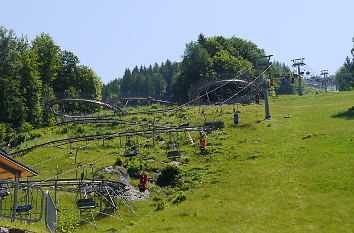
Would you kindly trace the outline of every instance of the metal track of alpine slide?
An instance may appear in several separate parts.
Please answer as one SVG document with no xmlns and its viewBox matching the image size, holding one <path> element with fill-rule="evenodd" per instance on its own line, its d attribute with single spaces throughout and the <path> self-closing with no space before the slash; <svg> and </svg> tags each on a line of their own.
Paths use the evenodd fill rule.
<svg viewBox="0 0 354 233">
<path fill-rule="evenodd" d="M 76 142 L 98 140 L 112 139 L 116 137 L 132 136 L 141 135 L 147 135 L 163 133 L 170 132 L 177 132 L 200 131 L 204 131 L 208 132 L 218 128 L 218 126 L 210 125 L 204 125 L 206 126 L 188 127 L 157 127 L 150 129 L 131 131 L 120 132 L 108 134 L 103 134 L 91 135 L 76 137 L 55 140 L 48 142 L 40 144 L 24 149 L 15 151 L 8 154 L 12 156 L 17 154 L 21 154 L 29 152 L 37 148 L 53 145 L 58 146 L 74 143 Z"/>
</svg>

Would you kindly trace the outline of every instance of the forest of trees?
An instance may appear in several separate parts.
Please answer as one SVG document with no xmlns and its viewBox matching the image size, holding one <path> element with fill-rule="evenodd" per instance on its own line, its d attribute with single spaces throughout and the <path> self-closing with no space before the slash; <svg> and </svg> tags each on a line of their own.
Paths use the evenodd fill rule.
<svg viewBox="0 0 354 233">
<path fill-rule="evenodd" d="M 109 100 L 119 96 L 150 96 L 162 99 L 184 102 L 188 99 L 188 90 L 192 83 L 204 78 L 212 78 L 219 77 L 226 74 L 231 77 L 234 74 L 238 74 L 250 68 L 247 76 L 241 78 L 252 79 L 258 72 L 252 68 L 256 61 L 256 57 L 264 55 L 264 50 L 258 48 L 256 44 L 236 37 L 226 38 L 219 36 L 207 38 L 201 33 L 196 42 L 191 42 L 187 44 L 181 62 L 172 62 L 168 60 L 160 65 L 156 63 L 147 68 L 142 66 L 139 69 L 137 65 L 132 71 L 127 68 L 122 78 L 118 78 L 103 86 L 102 94 L 104 100 Z M 276 92 L 280 94 L 289 94 L 294 93 L 294 86 L 287 83 L 276 81 L 275 86 Z M 277 62 L 269 71 L 268 74 L 283 73 L 289 73 L 290 69 L 285 65 Z"/>
<path fill-rule="evenodd" d="M 101 99 L 101 94 L 102 84 L 100 79 L 91 68 L 79 64 L 79 60 L 73 53 L 66 50 L 62 51 L 49 35 L 43 33 L 37 36 L 33 41 L 29 42 L 26 37 L 17 37 L 14 32 L 3 27 L 0 27 L 0 130 L 0 141 L 8 141 L 11 136 L 18 132 L 24 131 L 36 127 L 50 125 L 50 119 L 47 112 L 43 111 L 43 107 L 46 101 L 55 98 L 61 98 L 66 96 L 75 97 L 83 97 L 93 99 Z"/>
<path fill-rule="evenodd" d="M 172 84 L 173 76 L 177 73 L 179 64 L 175 62 L 173 63 L 168 60 L 166 62 L 161 64 L 160 67 L 156 62 L 152 68 L 151 64 L 147 69 L 144 65 L 139 68 L 136 66 L 132 71 L 127 68 L 124 73 L 123 78 L 113 80 L 108 84 L 103 86 L 102 93 L 104 100 L 108 100 L 113 99 L 119 96 L 139 96 L 146 97 L 150 96 L 155 97 L 161 99 L 166 99 L 170 97 L 172 92 Z"/>
<path fill-rule="evenodd" d="M 339 68 L 335 75 L 335 80 L 337 87 L 339 91 L 345 91 L 354 90 L 354 45 L 351 51 L 352 57 L 352 59 L 346 57 L 344 64 Z M 354 37 L 352 38 L 353 42 L 354 42 Z"/>
<path fill-rule="evenodd" d="M 219 36 L 207 38 L 201 33 L 196 40 L 187 44 L 181 62 L 173 62 L 167 60 L 161 64 L 156 63 L 148 66 L 136 66 L 131 70 L 127 67 L 122 78 L 115 79 L 103 86 L 100 79 L 91 68 L 80 64 L 79 58 L 71 52 L 61 49 L 48 34 L 41 33 L 30 43 L 26 37 L 17 37 L 13 31 L 0 26 L 0 141 L 8 141 L 10 137 L 16 133 L 33 128 L 50 125 L 52 120 L 44 109 L 45 103 L 51 99 L 71 97 L 71 98 L 102 99 L 109 101 L 117 97 L 130 96 L 152 97 L 160 99 L 177 101 L 182 103 L 188 100 L 188 90 L 192 84 L 205 78 L 217 78 L 226 75 L 232 77 L 244 71 L 249 70 L 241 79 L 253 80 L 255 76 L 260 75 L 260 70 L 255 69 L 256 58 L 265 54 L 264 50 L 259 48 L 254 43 L 236 37 L 226 38 Z M 297 86 L 276 79 L 274 87 L 277 94 L 293 94 L 296 90 Z M 268 77 L 280 73 L 289 73 L 290 69 L 284 64 L 276 62 L 267 73 Z M 73 104 L 65 107 L 65 111 L 93 111 L 94 107 L 87 106 L 83 107 L 77 104 Z"/>
</svg>

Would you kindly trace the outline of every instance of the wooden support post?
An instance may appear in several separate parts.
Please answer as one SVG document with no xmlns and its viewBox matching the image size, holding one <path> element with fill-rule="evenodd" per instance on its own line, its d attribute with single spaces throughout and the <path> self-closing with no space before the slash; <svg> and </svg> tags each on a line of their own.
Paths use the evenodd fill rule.
<svg viewBox="0 0 354 233">
<path fill-rule="evenodd" d="M 155 149 L 155 118 L 154 116 L 153 123 L 153 146 Z"/>
<path fill-rule="evenodd" d="M 75 160 L 75 165 L 77 162 L 77 158 L 78 152 L 78 148 L 76 149 Z"/>
<path fill-rule="evenodd" d="M 13 211 L 13 216 L 12 221 L 15 222 L 16 218 L 17 201 L 18 195 L 18 187 L 20 174 L 19 172 L 15 172 L 15 185 L 14 196 Z"/>
</svg>

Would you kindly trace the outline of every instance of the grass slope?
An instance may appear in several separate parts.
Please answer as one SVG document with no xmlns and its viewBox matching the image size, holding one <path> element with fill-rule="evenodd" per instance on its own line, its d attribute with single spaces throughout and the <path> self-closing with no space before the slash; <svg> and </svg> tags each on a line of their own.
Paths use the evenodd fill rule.
<svg viewBox="0 0 354 233">
<path fill-rule="evenodd" d="M 283 96 L 271 100 L 272 121 L 263 121 L 263 106 L 249 106 L 241 108 L 240 118 L 241 124 L 234 128 L 231 121 L 226 121 L 222 143 L 223 153 L 212 155 L 214 160 L 210 165 L 223 169 L 219 176 L 210 178 L 201 189 L 190 191 L 185 202 L 156 213 L 141 216 L 133 226 L 126 227 L 123 232 L 336 232 L 354 232 L 354 198 L 353 194 L 354 182 L 354 124 L 353 117 L 335 117 L 354 104 L 354 92 L 302 96 Z M 283 117 L 290 114 L 289 119 Z"/>
<path fill-rule="evenodd" d="M 207 142 L 208 154 L 202 156 L 198 151 L 198 145 L 191 147 L 189 143 L 181 147 L 188 159 L 179 159 L 184 163 L 185 175 L 184 180 L 190 179 L 190 188 L 183 192 L 186 196 L 186 200 L 179 204 L 168 204 L 160 211 L 154 211 L 154 197 L 163 197 L 168 200 L 173 193 L 173 188 L 160 188 L 152 184 L 148 184 L 152 194 L 150 200 L 134 203 L 138 208 L 136 217 L 126 212 L 123 217 L 125 224 L 111 218 L 103 218 L 98 221 L 98 229 L 94 229 L 91 225 L 78 226 L 77 231 L 93 232 L 201 232 L 354 232 L 354 204 L 354 115 L 346 110 L 354 104 L 354 92 L 341 92 L 315 95 L 297 96 L 280 96 L 270 100 L 272 121 L 264 121 L 264 105 L 240 106 L 240 124 L 236 127 L 233 123 L 233 115 L 232 106 L 224 106 L 223 111 L 225 126 L 223 131 L 214 132 L 208 136 Z M 119 139 L 105 142 L 104 148 L 100 142 L 79 153 L 80 162 L 86 163 L 109 153 L 116 152 L 119 145 Z M 18 159 L 27 164 L 31 165 L 67 151 L 67 145 L 61 148 L 53 147 L 40 148 Z M 38 167 L 42 179 L 56 175 L 57 159 Z M 74 153 L 59 158 L 60 172 L 73 168 Z M 165 153 L 162 149 L 155 149 L 150 156 L 159 161 L 167 161 Z M 116 155 L 95 165 L 99 168 L 113 164 L 116 159 Z M 220 118 L 212 105 L 207 115 L 208 121 Z M 199 116 L 198 108 L 189 109 L 190 118 Z M 147 167 L 162 167 L 162 164 L 146 164 Z M 199 117 L 192 125 L 204 122 Z M 172 120 L 168 116 L 164 118 L 177 123 L 177 119 Z M 74 172 L 63 177 L 74 177 Z M 39 224 L 32 227 L 38 231 Z M 57 134 L 52 137 L 66 137 Z"/>
</svg>

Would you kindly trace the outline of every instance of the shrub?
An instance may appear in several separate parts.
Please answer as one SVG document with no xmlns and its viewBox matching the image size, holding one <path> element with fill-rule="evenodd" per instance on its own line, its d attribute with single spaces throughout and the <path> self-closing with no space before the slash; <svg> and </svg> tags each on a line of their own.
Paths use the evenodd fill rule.
<svg viewBox="0 0 354 233">
<path fill-rule="evenodd" d="M 184 193 L 182 192 L 178 192 L 176 193 L 170 198 L 170 202 L 173 204 L 178 204 L 186 200 L 186 197 Z"/>
<path fill-rule="evenodd" d="M 128 166 L 127 171 L 131 177 L 138 178 L 140 175 L 140 165 L 138 164 L 132 164 Z"/>
<path fill-rule="evenodd" d="M 7 132 L 7 128 L 5 124 L 4 123 L 0 123 L 0 141 L 6 140 L 5 139 L 7 135 L 6 132 Z"/>
<path fill-rule="evenodd" d="M 11 142 L 12 146 L 16 146 L 15 147 L 21 144 L 22 143 L 29 137 L 27 133 L 19 133 L 21 134 L 16 135 L 14 139 Z"/>
<path fill-rule="evenodd" d="M 33 127 L 30 123 L 26 122 L 23 122 L 21 125 L 20 130 L 23 132 L 25 132 L 29 131 L 33 129 Z"/>
<path fill-rule="evenodd" d="M 115 165 L 120 166 L 122 166 L 123 162 L 124 162 L 122 158 L 121 157 L 117 157 L 117 159 L 115 163 Z"/>
<path fill-rule="evenodd" d="M 180 177 L 181 173 L 181 168 L 178 167 L 174 165 L 168 165 L 162 169 L 161 174 L 157 179 L 157 185 L 161 186 L 161 187 L 165 186 L 169 186 L 169 185 L 173 186 L 177 185 L 178 179 Z"/>
<path fill-rule="evenodd" d="M 83 134 L 85 132 L 85 128 L 83 126 L 79 125 L 78 125 L 76 129 L 76 133 L 81 134 Z"/>
<path fill-rule="evenodd" d="M 60 131 L 60 134 L 67 134 L 68 132 L 68 128 L 67 127 L 63 127 Z"/>
<path fill-rule="evenodd" d="M 33 131 L 29 133 L 30 140 L 31 139 L 39 138 L 43 135 L 39 132 L 35 132 L 35 130 L 33 133 Z"/>
<path fill-rule="evenodd" d="M 159 197 L 154 197 L 153 200 L 154 204 L 153 202 L 154 210 L 157 211 L 164 209 L 164 208 L 166 205 L 166 201 L 164 197 L 163 197 L 157 196 Z"/>
</svg>

